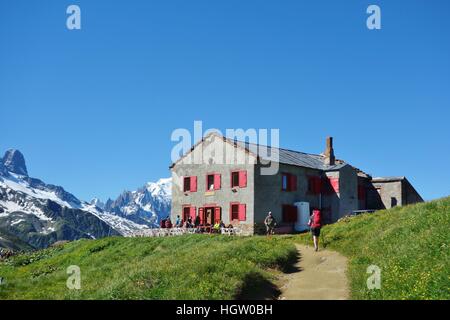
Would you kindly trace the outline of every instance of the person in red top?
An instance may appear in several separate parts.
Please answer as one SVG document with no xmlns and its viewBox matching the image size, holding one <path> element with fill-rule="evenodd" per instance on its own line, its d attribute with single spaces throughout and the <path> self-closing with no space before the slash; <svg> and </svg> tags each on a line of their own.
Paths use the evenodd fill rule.
<svg viewBox="0 0 450 320">
<path fill-rule="evenodd" d="M 318 251 L 319 239 L 321 228 L 322 227 L 321 214 L 320 210 L 313 210 L 313 212 L 311 216 L 310 217 L 308 224 L 310 226 L 311 232 L 313 239 L 315 251 Z"/>
</svg>

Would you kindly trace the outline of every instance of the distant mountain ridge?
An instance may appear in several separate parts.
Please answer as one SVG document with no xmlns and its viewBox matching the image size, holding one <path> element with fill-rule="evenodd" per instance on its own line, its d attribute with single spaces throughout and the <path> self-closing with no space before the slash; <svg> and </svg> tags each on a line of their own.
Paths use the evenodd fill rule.
<svg viewBox="0 0 450 320">
<path fill-rule="evenodd" d="M 105 211 L 128 219 L 140 224 L 144 224 L 151 227 L 157 226 L 161 218 L 165 218 L 170 214 L 171 206 L 171 191 L 172 185 L 171 178 L 165 178 L 163 179 L 159 179 L 156 183 L 150 182 L 135 191 L 125 191 L 115 200 L 108 199 L 104 205 L 99 199 L 94 198 L 91 202 L 91 204 L 95 204 Z"/>
<path fill-rule="evenodd" d="M 88 203 L 79 199 L 60 186 L 45 183 L 38 179 L 29 177 L 24 157 L 20 151 L 12 149 L 6 152 L 4 157 L 0 159 L 0 247 L 17 247 L 44 248 L 59 240 L 73 240 L 81 238 L 97 238 L 114 235 L 128 236 L 134 234 L 157 224 L 159 217 L 167 214 L 170 210 L 170 196 L 171 184 L 170 179 L 162 179 L 156 183 L 148 183 L 144 188 L 130 192 L 125 192 L 114 201 L 110 199 L 106 205 L 97 199 Z"/>
</svg>

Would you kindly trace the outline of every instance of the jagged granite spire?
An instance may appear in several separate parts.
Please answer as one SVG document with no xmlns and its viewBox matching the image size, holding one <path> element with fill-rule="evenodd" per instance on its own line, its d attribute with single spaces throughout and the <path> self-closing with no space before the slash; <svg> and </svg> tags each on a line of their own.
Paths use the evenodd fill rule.
<svg viewBox="0 0 450 320">
<path fill-rule="evenodd" d="M 13 149 L 7 150 L 2 160 L 2 162 L 5 168 L 10 172 L 26 176 L 28 176 L 28 174 L 24 156 L 23 155 L 19 150 Z"/>
</svg>

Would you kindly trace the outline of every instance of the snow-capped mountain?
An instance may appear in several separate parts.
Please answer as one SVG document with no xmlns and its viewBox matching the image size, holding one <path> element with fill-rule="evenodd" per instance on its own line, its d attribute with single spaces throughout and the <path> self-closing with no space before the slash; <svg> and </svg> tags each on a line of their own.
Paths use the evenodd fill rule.
<svg viewBox="0 0 450 320">
<path fill-rule="evenodd" d="M 115 200 L 110 199 L 104 204 L 103 208 L 105 212 L 109 212 L 118 216 L 126 218 L 140 224 L 145 224 L 151 227 L 157 226 L 161 218 L 165 218 L 170 214 L 171 204 L 171 191 L 172 183 L 171 178 L 165 178 L 157 181 L 156 183 L 150 182 L 135 191 L 125 191 Z M 91 203 L 96 202 L 95 198 Z"/>
<path fill-rule="evenodd" d="M 59 186 L 47 184 L 38 179 L 29 177 L 23 155 L 17 150 L 8 150 L 3 158 L 0 158 L 0 232 L 1 244 L 9 241 L 15 243 L 20 241 L 33 248 L 42 248 L 60 240 L 72 240 L 82 238 L 97 238 L 112 235 L 122 235 L 126 236 L 148 228 L 144 225 L 140 225 L 116 215 L 105 212 L 100 207 L 102 202 L 88 203 L 80 200 Z"/>
</svg>

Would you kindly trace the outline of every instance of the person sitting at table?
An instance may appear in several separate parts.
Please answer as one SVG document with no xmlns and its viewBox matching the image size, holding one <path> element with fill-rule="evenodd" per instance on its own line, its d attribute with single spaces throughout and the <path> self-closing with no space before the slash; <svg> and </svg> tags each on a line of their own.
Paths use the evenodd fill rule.
<svg viewBox="0 0 450 320">
<path fill-rule="evenodd" d="M 220 224 L 220 222 L 218 221 L 214 224 L 213 228 L 213 232 L 215 233 L 219 233 L 220 231 L 220 227 L 221 229 Z"/>
<path fill-rule="evenodd" d="M 192 218 L 190 217 L 189 216 L 186 223 L 186 227 L 188 228 L 192 228 L 193 226 L 192 222 Z"/>
<path fill-rule="evenodd" d="M 170 218 L 169 218 L 167 219 L 166 219 L 165 223 L 165 227 L 170 229 L 171 227 L 172 229 L 172 224 Z"/>
<path fill-rule="evenodd" d="M 223 221 L 221 219 L 219 226 L 219 228 L 225 228 L 226 227 Z"/>
<path fill-rule="evenodd" d="M 199 226 L 201 221 L 200 220 L 200 216 L 196 216 L 194 223 L 194 226 L 197 227 Z"/>
<path fill-rule="evenodd" d="M 182 221 L 180 217 L 180 215 L 177 215 L 176 221 L 175 223 L 175 227 L 181 227 L 182 225 Z"/>
</svg>

